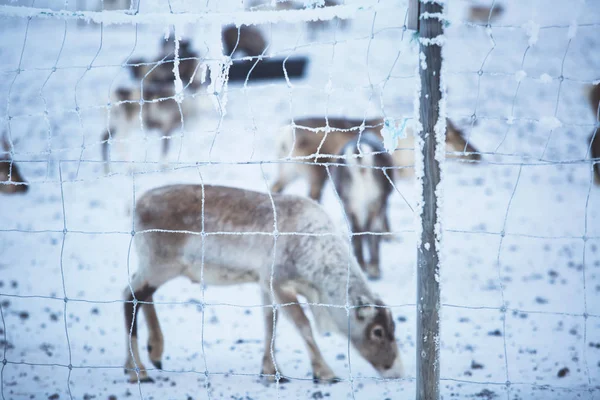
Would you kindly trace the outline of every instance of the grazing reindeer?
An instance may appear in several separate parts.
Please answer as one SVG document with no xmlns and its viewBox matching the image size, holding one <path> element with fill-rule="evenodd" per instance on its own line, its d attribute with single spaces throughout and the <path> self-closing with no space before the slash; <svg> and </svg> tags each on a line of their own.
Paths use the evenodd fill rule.
<svg viewBox="0 0 600 400">
<path fill-rule="evenodd" d="M 174 88 L 170 86 L 158 86 L 146 85 L 143 90 L 144 98 L 144 104 L 140 106 L 141 93 L 139 89 L 119 88 L 113 94 L 113 102 L 119 102 L 110 109 L 109 129 L 105 131 L 102 137 L 102 155 L 105 166 L 105 172 L 110 172 L 109 157 L 109 148 L 116 135 L 128 134 L 133 130 L 140 128 L 140 111 L 144 129 L 157 129 L 164 137 L 162 141 L 162 159 L 166 157 L 169 148 L 170 136 L 181 127 L 181 120 L 186 118 L 189 112 L 183 104 L 180 111 L 179 105 L 174 99 Z"/>
<path fill-rule="evenodd" d="M 131 340 L 125 365 L 131 382 L 138 382 L 135 367 L 139 368 L 139 380 L 151 381 L 139 357 L 134 297 L 144 312 L 149 330 L 148 348 L 150 359 L 157 368 L 162 368 L 163 337 L 153 303 L 153 294 L 164 283 L 181 275 L 195 282 L 219 285 L 233 285 L 245 283 L 259 283 L 264 304 L 265 344 L 261 373 L 272 380 L 278 370 L 271 351 L 275 331 L 273 303 L 284 304 L 278 308 L 290 318 L 300 334 L 308 350 L 315 381 L 332 381 L 337 379 L 323 358 L 312 333 L 311 325 L 298 301 L 298 295 L 304 296 L 311 304 L 344 305 L 348 302 L 355 306 L 348 315 L 344 307 L 312 305 L 311 309 L 321 330 L 333 328 L 348 338 L 359 352 L 383 377 L 396 378 L 402 376 L 402 366 L 394 333 L 395 327 L 392 314 L 369 288 L 355 259 L 348 254 L 348 247 L 343 238 L 333 233 L 333 224 L 326 213 L 317 203 L 305 198 L 286 195 L 272 195 L 228 187 L 202 185 L 172 185 L 151 190 L 138 200 L 135 217 L 135 243 L 140 265 L 125 290 L 125 324 L 127 340 Z M 301 235 L 280 234 L 276 240 L 268 234 L 273 232 L 275 219 L 279 233 L 297 232 Z M 232 232 L 230 235 L 215 232 Z"/>
<path fill-rule="evenodd" d="M 28 191 L 28 184 L 21 174 L 18 166 L 12 159 L 10 152 L 10 146 L 5 136 L 1 138 L 2 153 L 0 156 L 0 193 L 9 194 L 24 193 Z"/>
<path fill-rule="evenodd" d="M 282 158 L 290 156 L 320 163 L 330 162 L 336 159 L 339 152 L 346 143 L 357 136 L 363 121 L 358 119 L 334 118 L 328 118 L 329 132 L 325 130 L 326 122 L 325 118 L 305 118 L 295 120 L 295 132 L 292 126 L 286 126 L 283 133 L 279 138 L 279 156 Z M 313 199 L 319 201 L 322 194 L 322 190 L 327 178 L 325 167 L 315 164 L 303 164 L 281 163 L 279 167 L 279 177 L 270 190 L 277 193 L 281 192 L 287 185 L 302 175 L 308 175 L 310 186 L 309 196 Z M 447 148 L 462 152 L 466 148 L 466 153 L 455 156 L 472 160 L 480 160 L 480 155 L 474 147 L 466 142 L 461 131 L 447 118 L 447 131 L 446 138 Z M 401 167 L 408 167 L 414 165 L 414 137 L 409 133 L 407 137 L 399 140 L 397 150 L 392 155 L 395 165 Z M 380 136 L 383 125 L 383 119 L 370 119 L 364 121 L 364 127 L 372 130 Z M 401 177 L 408 177 L 412 172 L 412 168 L 400 168 L 394 172 Z"/>
<path fill-rule="evenodd" d="M 161 53 L 157 59 L 150 63 L 142 58 L 133 59 L 129 60 L 129 67 L 133 78 L 155 85 L 172 85 L 175 79 L 174 69 L 175 57 L 175 45 L 173 41 L 162 41 Z M 200 65 L 199 60 L 199 54 L 192 49 L 189 40 L 179 40 L 179 71 L 180 77 L 185 87 L 194 90 L 200 88 L 200 79 L 196 79 L 195 75 Z"/>
<path fill-rule="evenodd" d="M 382 236 L 371 234 L 356 234 L 366 232 L 380 233 L 389 231 L 389 224 L 387 218 L 387 202 L 393 188 L 381 168 L 390 168 L 394 165 L 392 159 L 377 136 L 369 131 L 365 131 L 360 138 L 356 137 L 345 144 L 339 154 L 345 158 L 340 162 L 346 166 L 333 167 L 333 180 L 336 190 L 342 201 L 353 234 L 352 241 L 354 252 L 359 264 L 370 279 L 378 279 L 381 275 L 379 259 L 379 247 Z M 368 247 L 370 260 L 366 262 L 363 253 L 364 246 Z"/>
<path fill-rule="evenodd" d="M 502 15 L 504 11 L 504 7 L 500 4 L 496 4 L 493 8 L 486 6 L 482 6 L 474 5 L 469 8 L 469 13 L 468 20 L 471 22 L 478 22 L 485 23 L 492 22 Z"/>
<path fill-rule="evenodd" d="M 231 56 L 235 53 L 241 52 L 246 56 L 257 57 L 263 54 L 267 47 L 266 41 L 260 30 L 257 27 L 243 25 L 238 28 L 233 26 L 224 27 L 222 33 L 222 40 L 225 54 Z"/>
<path fill-rule="evenodd" d="M 588 93 L 588 98 L 596 119 L 596 123 L 600 123 L 600 84 L 587 87 Z M 595 159 L 600 159 L 600 127 L 597 127 L 589 139 L 591 151 L 591 157 Z M 596 161 L 594 164 L 594 179 L 596 184 L 600 185 L 600 161 Z"/>
</svg>

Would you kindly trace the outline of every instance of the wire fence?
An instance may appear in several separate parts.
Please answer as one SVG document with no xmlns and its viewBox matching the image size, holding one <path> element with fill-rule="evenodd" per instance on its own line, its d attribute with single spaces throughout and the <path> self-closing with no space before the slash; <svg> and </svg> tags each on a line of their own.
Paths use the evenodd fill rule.
<svg viewBox="0 0 600 400">
<path fill-rule="evenodd" d="M 442 397 L 517 398 L 595 398 L 599 396 L 600 332 L 597 210 L 598 192 L 593 185 L 595 156 L 588 137 L 600 125 L 589 107 L 584 88 L 598 84 L 597 30 L 600 25 L 591 3 L 563 4 L 444 4 L 443 21 L 445 34 L 429 41 L 409 30 L 408 4 L 384 1 L 243 4 L 238 2 L 96 3 L 43 2 L 0 5 L 3 30 L 0 92 L 7 102 L 0 116 L 4 139 L 0 173 L 2 192 L 30 189 L 22 196 L 2 195 L 0 309 L 3 351 L 0 376 L 2 399 L 45 395 L 49 398 L 139 397 L 160 398 L 382 397 L 417 396 L 417 365 L 439 372 Z M 441 121 L 447 117 L 446 149 L 432 234 L 437 245 L 417 241 L 421 226 L 419 199 L 422 170 L 413 139 L 419 132 L 418 104 L 413 103 L 420 73 L 436 71 L 418 45 L 443 48 Z M 197 238 L 197 287 L 177 278 L 149 297 L 141 294 L 133 273 L 140 267 L 134 241 L 164 235 Z M 347 246 L 332 283 L 318 269 L 309 271 L 324 288 L 306 290 L 286 301 L 279 289 L 282 253 L 309 238 L 328 246 L 340 237 Z M 180 181 L 200 185 L 198 224 L 172 228 L 137 226 L 138 199 L 151 189 Z M 339 173 L 358 162 L 358 169 L 378 172 L 391 193 L 386 209 L 391 227 L 357 228 L 348 205 L 362 194 L 345 194 Z M 205 189 L 215 183 L 267 193 L 260 204 L 273 212 L 237 230 L 215 224 Z M 256 285 L 214 288 L 209 245 L 231 237 L 240 247 L 223 248 L 251 264 L 256 263 L 250 250 L 265 247 L 268 274 Z M 432 246 L 440 260 L 439 337 L 420 337 L 415 269 L 418 245 L 424 253 Z M 363 326 L 358 314 L 366 309 L 395 323 L 395 341 L 406 372 L 402 377 L 381 374 L 356 335 L 373 335 L 372 326 Z M 301 224 L 292 230 L 277 193 L 284 191 L 318 199 L 331 220 L 321 231 Z M 138 355 L 136 313 L 156 307 L 165 332 L 164 358 Z M 356 239 L 381 238 L 381 279 L 368 281 L 363 303 L 356 295 L 364 281 L 356 262 Z M 389 154 L 386 150 L 357 146 L 354 154 L 327 147 L 341 134 L 346 142 L 371 132 L 393 141 L 392 165 L 367 164 Z M 318 326 L 322 308 L 332 321 L 343 315 L 342 338 L 326 335 L 315 340 L 296 321 L 305 311 Z M 138 336 L 162 347 L 162 335 L 147 312 Z M 244 26 L 256 27 L 266 44 L 256 53 L 243 42 Z M 237 31 L 236 53 L 226 54 L 223 29 L 232 23 Z M 417 344 L 430 342 L 440 353 L 439 366 L 430 354 L 423 357 Z M 256 78 L 270 61 L 278 65 L 275 78 L 264 81 Z M 328 303 L 313 294 L 326 287 L 337 292 Z M 302 58 L 307 62 L 300 78 L 291 71 Z M 341 383 L 313 385 L 314 376 Z M 123 351 L 127 354 L 126 377 L 121 376 Z M 318 136 L 315 149 L 304 141 Z M 302 254 L 320 254 L 316 245 Z M 308 190 L 298 177 L 309 178 Z"/>
</svg>

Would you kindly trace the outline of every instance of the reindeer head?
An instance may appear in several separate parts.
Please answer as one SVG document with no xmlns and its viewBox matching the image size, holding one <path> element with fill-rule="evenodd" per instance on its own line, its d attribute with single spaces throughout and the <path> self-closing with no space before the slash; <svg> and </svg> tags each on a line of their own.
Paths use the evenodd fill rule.
<svg viewBox="0 0 600 400">
<path fill-rule="evenodd" d="M 0 154 L 0 193 L 8 194 L 23 193 L 28 192 L 28 186 L 26 181 L 21 174 L 17 164 L 13 162 L 9 152 L 10 148 L 8 143 L 5 137 L 2 137 L 1 142 L 1 148 L 4 154 Z"/>
<path fill-rule="evenodd" d="M 354 346 L 360 353 L 379 373 L 383 378 L 398 378 L 402 377 L 404 373 L 403 368 L 394 334 L 395 332 L 395 325 L 391 312 L 380 300 L 370 301 L 361 296 L 358 300 L 358 307 L 354 308 L 355 317 L 351 325 L 350 337 Z"/>
</svg>

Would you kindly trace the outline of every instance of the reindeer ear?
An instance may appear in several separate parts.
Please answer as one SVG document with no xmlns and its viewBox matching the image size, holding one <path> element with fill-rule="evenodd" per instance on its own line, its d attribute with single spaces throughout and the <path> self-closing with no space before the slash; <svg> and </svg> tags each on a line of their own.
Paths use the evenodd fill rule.
<svg viewBox="0 0 600 400">
<path fill-rule="evenodd" d="M 372 318 L 376 315 L 377 311 L 376 307 L 373 306 L 374 302 L 368 299 L 366 296 L 360 295 L 357 299 L 355 311 L 356 313 L 356 318 L 360 321 L 364 321 Z"/>
</svg>

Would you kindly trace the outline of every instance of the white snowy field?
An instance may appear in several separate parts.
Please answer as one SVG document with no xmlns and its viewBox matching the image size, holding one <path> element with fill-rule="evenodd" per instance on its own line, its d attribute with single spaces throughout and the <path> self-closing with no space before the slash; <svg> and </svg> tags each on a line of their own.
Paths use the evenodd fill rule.
<svg viewBox="0 0 600 400">
<path fill-rule="evenodd" d="M 382 244 L 383 279 L 369 283 L 394 313 L 397 337 L 408 378 L 401 381 L 380 381 L 374 369 L 339 336 L 319 336 L 318 341 L 327 361 L 344 382 L 333 385 L 314 385 L 308 357 L 299 335 L 286 319 L 278 324 L 277 357 L 281 372 L 293 380 L 285 385 L 264 385 L 259 379 L 263 347 L 262 308 L 257 286 L 205 287 L 205 311 L 201 311 L 202 288 L 181 278 L 168 283 L 154 295 L 166 342 L 163 371 L 150 370 L 155 384 L 128 384 L 122 371 L 126 350 L 122 295 L 138 258 L 130 250 L 133 200 L 151 188 L 170 183 L 211 183 L 265 191 L 277 176 L 276 136 L 291 117 L 323 115 L 363 118 L 383 115 L 398 120 L 412 116 L 418 46 L 411 32 L 402 29 L 407 4 L 381 0 L 378 11 L 361 10 L 345 29 L 331 27 L 312 36 L 304 23 L 260 24 L 272 44 L 268 52 L 279 57 L 307 56 L 310 60 L 305 78 L 291 81 L 229 83 L 224 117 L 218 112 L 206 91 L 188 100 L 198 111 L 173 138 L 168 167 L 162 171 L 157 163 L 160 145 L 155 132 L 134 132 L 128 141 L 136 162 L 114 162 L 112 175 L 103 174 L 99 139 L 107 123 L 107 110 L 111 89 L 132 83 L 121 65 L 129 56 L 156 57 L 166 25 L 104 25 L 79 23 L 75 20 L 8 17 L 0 5 L 0 127 L 14 140 L 14 157 L 31 187 L 26 195 L 0 195 L 0 249 L 1 359 L 2 399 L 72 399 L 140 398 L 155 399 L 372 398 L 414 399 L 416 314 L 415 216 L 398 192 L 391 196 L 390 217 L 396 240 Z M 444 167 L 441 368 L 443 398 L 514 399 L 600 399 L 600 188 L 593 185 L 587 150 L 595 120 L 584 93 L 585 85 L 600 79 L 600 2 L 540 1 L 502 1 L 505 12 L 490 28 L 465 24 L 468 2 L 451 1 L 447 8 L 449 20 L 444 51 L 449 115 L 484 155 L 479 165 L 449 160 Z M 172 1 L 173 11 L 241 11 L 242 1 L 210 1 L 196 9 L 186 2 Z M 184 26 L 184 35 L 201 54 L 215 42 L 210 30 L 201 24 Z M 329 183 L 322 203 L 344 233 L 344 216 Z M 0 4 L 72 10 L 75 5 L 49 1 L 15 3 L 2 0 Z M 413 208 L 417 191 L 413 180 L 398 180 L 395 185 Z M 168 12 L 168 4 L 142 1 L 140 11 Z M 286 192 L 305 195 L 307 182 L 297 181 Z M 141 318 L 139 340 L 145 344 L 147 331 Z M 150 366 L 145 350 L 141 351 L 143 361 Z"/>
</svg>

